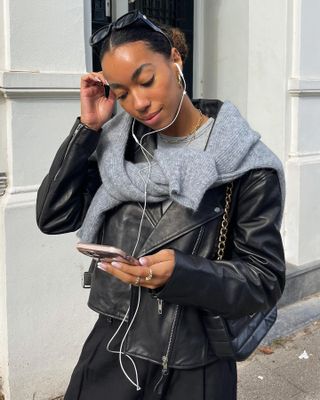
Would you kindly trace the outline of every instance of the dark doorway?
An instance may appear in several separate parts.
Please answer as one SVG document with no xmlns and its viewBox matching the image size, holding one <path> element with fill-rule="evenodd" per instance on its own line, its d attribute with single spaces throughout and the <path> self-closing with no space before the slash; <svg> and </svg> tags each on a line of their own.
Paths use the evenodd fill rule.
<svg viewBox="0 0 320 400">
<path fill-rule="evenodd" d="M 111 21 L 111 0 L 108 1 L 104 0 L 92 0 L 91 3 L 92 27 L 92 34 L 100 28 L 110 23 Z M 99 58 L 97 53 L 93 50 L 92 55 L 93 71 L 97 72 L 101 70 Z"/>
</svg>

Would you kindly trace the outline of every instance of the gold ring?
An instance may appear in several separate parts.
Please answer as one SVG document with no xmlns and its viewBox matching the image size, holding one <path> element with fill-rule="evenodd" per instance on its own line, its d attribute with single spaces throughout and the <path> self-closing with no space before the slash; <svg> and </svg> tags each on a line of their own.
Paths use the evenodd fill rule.
<svg viewBox="0 0 320 400">
<path fill-rule="evenodd" d="M 135 281 L 134 284 L 134 286 L 140 286 L 140 282 L 141 278 L 142 277 L 138 276 Z"/>
<path fill-rule="evenodd" d="M 151 280 L 153 276 L 153 272 L 151 268 L 149 268 L 149 273 L 145 278 L 146 281 L 150 281 Z"/>
</svg>

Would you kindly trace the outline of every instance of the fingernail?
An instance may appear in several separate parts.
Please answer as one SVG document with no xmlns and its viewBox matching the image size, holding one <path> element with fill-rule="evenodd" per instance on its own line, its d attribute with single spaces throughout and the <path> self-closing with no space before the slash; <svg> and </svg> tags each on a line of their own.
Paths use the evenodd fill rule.
<svg viewBox="0 0 320 400">
<path fill-rule="evenodd" d="M 139 261 L 140 265 L 144 266 L 147 265 L 147 261 L 145 257 L 144 259 L 143 257 L 139 259 Z"/>
<path fill-rule="evenodd" d="M 116 268 L 119 269 L 121 269 L 122 268 L 121 263 L 113 261 L 112 263 L 111 261 L 111 265 Z"/>
<path fill-rule="evenodd" d="M 98 77 L 94 77 L 94 79 L 98 82 L 102 83 L 100 79 Z"/>
<path fill-rule="evenodd" d="M 107 271 L 107 266 L 103 264 L 100 262 L 98 262 L 97 265 L 98 268 L 104 271 Z"/>
</svg>

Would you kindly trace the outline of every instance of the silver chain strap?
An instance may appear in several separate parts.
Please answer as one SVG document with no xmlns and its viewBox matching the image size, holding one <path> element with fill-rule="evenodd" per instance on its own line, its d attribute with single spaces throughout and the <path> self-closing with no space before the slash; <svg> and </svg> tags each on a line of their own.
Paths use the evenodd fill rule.
<svg viewBox="0 0 320 400">
<path fill-rule="evenodd" d="M 228 228 L 229 222 L 229 214 L 231 203 L 233 187 L 233 182 L 230 182 L 227 186 L 226 190 L 225 201 L 225 207 L 221 225 L 219 235 L 217 251 L 217 260 L 222 260 L 224 255 L 226 245 Z"/>
</svg>

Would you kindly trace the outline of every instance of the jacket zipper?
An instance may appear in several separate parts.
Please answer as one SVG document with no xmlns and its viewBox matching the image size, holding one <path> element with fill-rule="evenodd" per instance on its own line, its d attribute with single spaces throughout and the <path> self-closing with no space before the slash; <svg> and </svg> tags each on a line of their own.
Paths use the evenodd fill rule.
<svg viewBox="0 0 320 400">
<path fill-rule="evenodd" d="M 204 226 L 201 226 L 197 239 L 193 248 L 192 252 L 193 256 L 198 250 L 200 246 L 203 236 L 204 236 L 205 228 Z"/>
<path fill-rule="evenodd" d="M 158 298 L 157 297 L 158 309 L 158 314 L 161 315 L 162 315 L 163 311 L 163 300 Z"/>
<path fill-rule="evenodd" d="M 83 126 L 82 124 L 79 124 L 76 128 L 72 135 L 72 136 L 68 144 L 66 151 L 62 160 L 61 165 L 55 175 L 53 180 L 55 181 L 57 178 L 61 170 L 63 164 L 68 154 L 71 147 L 79 132 Z"/>
<path fill-rule="evenodd" d="M 161 376 L 155 387 L 155 389 L 160 385 L 162 381 L 168 374 L 168 363 L 170 354 L 173 346 L 176 328 L 176 324 L 179 316 L 181 307 L 180 305 L 176 305 L 174 316 L 170 332 L 169 340 L 166 352 L 165 353 L 162 357 L 162 367 Z"/>
<path fill-rule="evenodd" d="M 156 386 L 157 387 L 163 379 L 168 373 L 168 364 L 169 358 L 171 351 L 173 345 L 176 328 L 178 317 L 180 314 L 181 307 L 180 305 L 176 305 L 176 307 L 170 333 L 169 340 L 166 353 L 162 356 L 162 371 L 161 376 Z M 205 230 L 203 226 L 202 226 L 199 233 L 196 243 L 192 251 L 192 255 L 194 255 L 198 249 L 201 240 L 203 236 Z M 158 301 L 158 313 L 162 315 L 162 299 L 157 299 Z"/>
<path fill-rule="evenodd" d="M 165 353 L 162 357 L 162 368 L 161 375 L 159 379 L 154 388 L 154 391 L 161 395 L 163 392 L 164 386 L 165 386 L 168 374 L 168 363 L 170 354 L 172 350 L 172 348 L 174 341 L 175 333 L 176 329 L 175 329 L 180 311 L 181 307 L 180 305 L 176 305 L 174 316 L 170 332 L 168 345 Z"/>
</svg>

